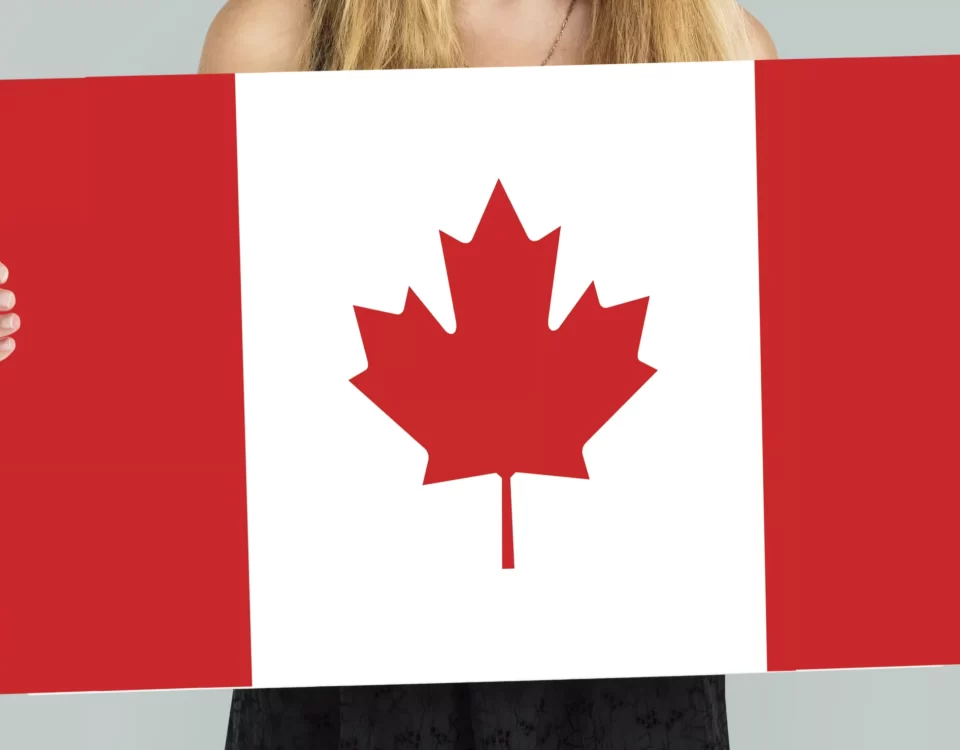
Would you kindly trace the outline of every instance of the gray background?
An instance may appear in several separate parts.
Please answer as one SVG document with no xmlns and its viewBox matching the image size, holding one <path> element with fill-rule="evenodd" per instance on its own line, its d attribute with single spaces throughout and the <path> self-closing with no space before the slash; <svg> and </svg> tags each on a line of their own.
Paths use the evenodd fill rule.
<svg viewBox="0 0 960 750">
<path fill-rule="evenodd" d="M 728 712 L 733 750 L 960 750 L 960 668 L 948 668 L 735 676 L 728 679 Z M 0 0 L 0 78 L 12 78 L 193 73 L 207 26 L 222 0 Z M 41 696 L 0 696 L 0 749 L 17 750 L 223 750 L 229 691 L 179 691 L 171 692 Z M 960 0 L 751 0 L 743 3 L 768 27 L 783 57 L 839 57 L 960 53 Z"/>
</svg>

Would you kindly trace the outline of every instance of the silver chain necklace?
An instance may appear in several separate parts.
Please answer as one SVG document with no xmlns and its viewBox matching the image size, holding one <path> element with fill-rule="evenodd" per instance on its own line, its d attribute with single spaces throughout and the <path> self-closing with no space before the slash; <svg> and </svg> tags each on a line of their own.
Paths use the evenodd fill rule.
<svg viewBox="0 0 960 750">
<path fill-rule="evenodd" d="M 577 0 L 571 0 L 567 12 L 556 37 L 547 55 L 540 64 L 541 67 L 547 65 L 552 58 L 557 48 L 570 19 Z M 464 63 L 464 67 L 470 67 L 468 64 Z"/>
</svg>

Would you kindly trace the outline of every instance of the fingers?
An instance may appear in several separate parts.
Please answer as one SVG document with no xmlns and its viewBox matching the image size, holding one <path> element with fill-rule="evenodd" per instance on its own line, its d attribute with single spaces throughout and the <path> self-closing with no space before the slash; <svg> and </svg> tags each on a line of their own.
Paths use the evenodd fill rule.
<svg viewBox="0 0 960 750">
<path fill-rule="evenodd" d="M 15 346 L 15 341 L 11 338 L 2 338 L 0 341 L 0 363 L 14 352 Z"/>
<path fill-rule="evenodd" d="M 20 326 L 20 317 L 15 313 L 11 313 L 6 315 L 0 315 L 0 337 L 6 337 L 12 335 Z"/>
<path fill-rule="evenodd" d="M 15 348 L 15 340 L 8 337 L 19 329 L 20 323 L 19 316 L 14 313 L 0 316 L 0 361 L 2 361 L 11 355 Z"/>
<path fill-rule="evenodd" d="M 11 355 L 15 348 L 15 341 L 9 337 L 19 329 L 20 325 L 20 320 L 18 315 L 13 313 L 0 316 L 0 361 L 2 361 Z"/>
<path fill-rule="evenodd" d="M 20 328 L 20 319 L 17 314 L 9 312 L 14 307 L 16 300 L 14 293 L 8 290 L 0 289 L 0 361 L 5 359 L 15 350 L 15 341 L 9 337 Z M 9 277 L 9 270 L 0 262 L 0 284 L 5 283 Z"/>
</svg>

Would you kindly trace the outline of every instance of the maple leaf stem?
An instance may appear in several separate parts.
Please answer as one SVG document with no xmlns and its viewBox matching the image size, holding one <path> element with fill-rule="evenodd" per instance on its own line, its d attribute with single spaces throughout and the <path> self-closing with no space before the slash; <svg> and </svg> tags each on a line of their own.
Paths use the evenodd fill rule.
<svg viewBox="0 0 960 750">
<path fill-rule="evenodd" d="M 513 529 L 512 510 L 511 474 L 501 475 L 502 485 L 502 569 L 514 569 L 514 562 Z"/>
</svg>

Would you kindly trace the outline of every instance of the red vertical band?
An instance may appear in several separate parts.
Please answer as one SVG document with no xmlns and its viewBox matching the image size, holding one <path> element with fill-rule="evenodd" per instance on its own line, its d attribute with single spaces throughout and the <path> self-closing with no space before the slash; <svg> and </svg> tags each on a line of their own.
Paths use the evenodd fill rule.
<svg viewBox="0 0 960 750">
<path fill-rule="evenodd" d="M 957 469 L 960 452 L 960 121 L 960 57 L 771 62 L 756 66 L 767 598 L 769 669 L 778 670 L 960 663 L 960 474 Z"/>
<path fill-rule="evenodd" d="M 23 324 L 15 354 L 0 368 L 0 692 L 70 691 L 249 685 L 251 676 L 245 489 L 235 110 L 233 77 L 170 77 L 0 83 L 2 174 L 0 178 L 0 258 L 9 268 Z"/>
</svg>

